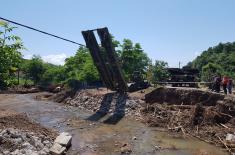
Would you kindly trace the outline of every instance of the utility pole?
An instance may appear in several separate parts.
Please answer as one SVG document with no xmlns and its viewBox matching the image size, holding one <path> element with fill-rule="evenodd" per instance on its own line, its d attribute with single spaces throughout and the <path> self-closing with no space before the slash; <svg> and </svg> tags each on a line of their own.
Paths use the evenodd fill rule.
<svg viewBox="0 0 235 155">
<path fill-rule="evenodd" d="M 179 60 L 179 70 L 180 68 L 181 62 Z"/>
</svg>

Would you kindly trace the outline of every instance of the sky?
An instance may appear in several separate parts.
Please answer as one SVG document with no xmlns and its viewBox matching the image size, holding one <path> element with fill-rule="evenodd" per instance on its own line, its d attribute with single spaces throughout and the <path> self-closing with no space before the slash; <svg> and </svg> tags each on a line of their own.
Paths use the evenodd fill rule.
<svg viewBox="0 0 235 155">
<path fill-rule="evenodd" d="M 203 51 L 222 42 L 231 42 L 235 41 L 235 12 L 234 8 L 235 4 L 235 0 L 140 0 L 53 0 L 0 0 L 0 17 L 6 18 L 27 25 L 37 28 L 50 33 L 55 34 L 80 43 L 85 44 L 85 43 L 80 31 L 97 28 L 108 27 L 110 32 L 114 35 L 115 39 L 121 41 L 125 38 L 131 39 L 135 43 L 140 43 L 144 50 L 152 60 L 162 60 L 168 62 L 170 67 L 178 67 L 179 62 L 184 65 L 191 61 Z M 27 50 L 22 51 L 25 58 L 29 58 L 34 54 L 41 55 L 44 61 L 56 64 L 63 64 L 66 57 L 73 56 L 78 48 L 77 45 L 44 35 L 22 27 L 18 27 L 13 33 L 21 37 Z"/>
</svg>

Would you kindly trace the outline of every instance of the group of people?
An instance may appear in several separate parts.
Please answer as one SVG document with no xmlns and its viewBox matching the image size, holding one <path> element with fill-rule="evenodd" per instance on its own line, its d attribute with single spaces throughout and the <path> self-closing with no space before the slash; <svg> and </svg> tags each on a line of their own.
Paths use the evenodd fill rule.
<svg viewBox="0 0 235 155">
<path fill-rule="evenodd" d="M 222 85 L 224 93 L 226 94 L 230 93 L 228 94 L 232 94 L 233 82 L 232 78 L 230 78 L 227 76 L 223 76 L 223 78 L 220 76 L 216 76 L 214 79 L 213 83 L 213 87 L 212 90 L 218 93 L 220 92 L 220 89 L 221 85 Z"/>
</svg>

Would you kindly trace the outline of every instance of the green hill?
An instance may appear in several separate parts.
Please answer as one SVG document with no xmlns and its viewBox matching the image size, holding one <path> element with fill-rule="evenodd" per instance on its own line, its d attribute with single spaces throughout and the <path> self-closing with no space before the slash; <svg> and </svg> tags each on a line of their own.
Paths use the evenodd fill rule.
<svg viewBox="0 0 235 155">
<path fill-rule="evenodd" d="M 206 50 L 202 52 L 203 53 L 191 62 L 189 62 L 187 66 L 193 68 L 199 69 L 201 76 L 201 78 L 205 80 L 209 80 L 212 75 L 218 74 L 230 76 L 230 77 L 235 78 L 235 42 L 230 43 L 230 42 L 226 43 L 219 43 L 217 46 L 211 47 Z"/>
</svg>

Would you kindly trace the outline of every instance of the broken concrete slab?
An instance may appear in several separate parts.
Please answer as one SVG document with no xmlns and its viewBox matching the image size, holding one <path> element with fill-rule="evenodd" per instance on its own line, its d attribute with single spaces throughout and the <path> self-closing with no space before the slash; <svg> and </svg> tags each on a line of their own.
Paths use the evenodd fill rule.
<svg viewBox="0 0 235 155">
<path fill-rule="evenodd" d="M 65 132 L 62 132 L 55 140 L 54 142 L 59 144 L 67 148 L 71 146 L 72 137 L 69 133 Z"/>
<path fill-rule="evenodd" d="M 61 155 L 65 153 L 66 149 L 67 148 L 57 143 L 54 143 L 52 147 L 50 149 L 50 153 L 53 155 Z"/>
</svg>

